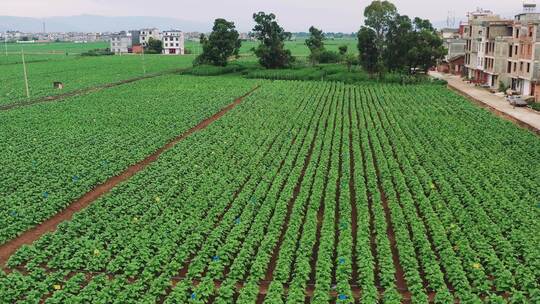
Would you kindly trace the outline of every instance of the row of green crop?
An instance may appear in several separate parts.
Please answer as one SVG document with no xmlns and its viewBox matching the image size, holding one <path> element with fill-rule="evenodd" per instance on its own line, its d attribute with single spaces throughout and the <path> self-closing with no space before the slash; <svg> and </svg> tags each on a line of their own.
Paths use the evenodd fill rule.
<svg viewBox="0 0 540 304">
<path fill-rule="evenodd" d="M 46 96 L 52 96 L 67 92 L 142 76 L 161 72 L 190 67 L 194 56 L 164 56 L 160 55 L 136 56 L 112 56 L 90 57 L 72 56 L 50 57 L 54 55 L 29 55 L 27 66 L 27 73 L 30 95 L 30 99 Z M 9 56 L 9 58 L 14 58 L 12 64 L 1 65 L 0 82 L 0 105 L 14 103 L 27 100 L 23 66 L 18 57 Z M 53 88 L 53 82 L 61 82 L 65 85 L 63 90 Z"/>
<path fill-rule="evenodd" d="M 221 262 L 209 265 L 206 274 L 201 281 L 207 282 L 206 287 L 212 287 L 215 279 L 223 280 L 223 284 L 216 291 L 216 303 L 230 303 L 233 299 L 236 283 L 246 281 L 245 276 L 250 269 L 256 272 L 255 277 L 247 283 L 245 290 L 250 292 L 239 297 L 238 302 L 251 303 L 251 295 L 258 296 L 258 281 L 265 278 L 268 266 L 278 242 L 284 228 L 291 196 L 295 185 L 298 181 L 302 168 L 301 163 L 307 155 L 309 145 L 314 133 L 314 123 L 322 108 L 318 108 L 309 107 L 304 115 L 300 116 L 293 134 L 292 143 L 283 154 L 276 159 L 274 169 L 268 172 L 272 176 L 258 185 L 255 191 L 259 206 L 256 214 L 243 212 L 240 218 L 245 225 L 241 228 L 246 229 L 243 235 L 242 230 L 234 231 L 224 240 L 221 248 L 215 252 L 220 256 L 224 253 L 228 258 Z M 206 285 L 200 285 L 191 291 L 191 295 L 204 295 L 196 298 L 196 302 L 201 302 L 205 300 L 203 289 Z M 309 96 L 301 97 L 297 94 L 296 98 L 303 99 L 309 106 Z M 242 240 L 241 244 L 237 244 L 237 240 Z M 228 272 L 223 271 L 229 265 Z M 209 288 L 210 292 L 214 288 Z M 176 292 L 176 296 L 181 295 Z M 298 94 L 302 92 L 294 92 Z"/>
<path fill-rule="evenodd" d="M 198 78 L 186 76 L 164 76 L 84 96 L 71 98 L 63 102 L 38 105 L 0 113 L 0 150 L 4 153 L 0 163 L 2 173 L 0 177 L 0 220 L 3 224 L 0 228 L 0 244 L 53 215 L 96 185 L 115 175 L 155 151 L 167 142 L 221 109 L 254 87 L 256 83 L 238 79 L 225 80 L 213 78 L 203 82 Z"/>
<path fill-rule="evenodd" d="M 474 173 L 469 169 L 467 173 L 459 172 L 453 173 L 449 177 L 452 184 L 448 185 L 444 183 L 444 177 L 437 177 L 436 181 L 423 182 L 426 189 L 435 187 L 438 184 L 441 189 L 444 189 L 443 196 L 447 200 L 447 204 L 451 203 L 455 205 L 454 209 L 449 211 L 457 215 L 454 220 L 446 223 L 452 232 L 459 235 L 461 228 L 466 234 L 466 238 L 456 242 L 454 246 L 467 246 L 467 241 L 471 243 L 472 248 L 463 248 L 457 252 L 458 256 L 463 255 L 462 265 L 472 280 L 473 293 L 479 295 L 487 294 L 494 301 L 501 300 L 500 293 L 508 292 L 513 296 L 511 301 L 520 302 L 522 297 L 522 293 L 528 294 L 531 299 L 537 298 L 536 294 L 534 280 L 534 267 L 528 268 L 524 265 L 520 265 L 519 258 L 519 253 L 512 249 L 512 246 L 501 232 L 499 227 L 493 223 L 489 217 L 483 214 L 492 210 L 496 210 L 500 208 L 500 198 L 488 194 L 498 192 L 491 186 L 492 192 L 487 192 L 478 186 L 484 184 L 485 189 L 489 189 L 490 183 L 486 177 L 473 181 L 461 178 L 465 175 L 474 180 Z M 469 290 L 466 288 L 467 282 L 464 275 L 458 280 L 459 277 L 452 277 L 452 272 L 456 270 L 457 263 L 451 263 L 447 266 L 447 272 L 450 280 L 461 296 L 466 297 Z M 447 147 L 447 151 L 442 151 L 427 153 L 432 157 L 427 157 L 425 152 L 417 156 L 400 156 L 404 159 L 432 159 L 439 155 L 449 156 L 453 154 L 452 151 L 456 147 Z M 516 225 L 516 223 L 527 219 L 529 216 L 525 214 L 517 215 L 516 218 L 510 218 L 516 230 L 528 230 L 530 235 L 532 222 L 528 222 L 527 225 Z M 411 140 L 418 141 L 418 134 L 435 135 L 431 126 L 427 129 L 410 134 Z M 439 140 L 427 137 L 428 139 L 423 146 L 417 145 L 421 152 L 426 147 L 433 146 L 434 140 L 438 143 L 444 142 L 442 136 Z M 396 181 L 398 189 L 404 189 L 404 182 L 399 180 L 399 167 L 395 166 L 392 171 L 395 176 L 397 173 Z M 532 254 L 537 256 L 537 251 L 531 249 L 534 244 L 538 244 L 538 240 L 532 240 L 527 242 L 528 244 L 527 248 Z M 424 116 L 428 120 L 429 113 L 424 114 L 426 110 L 418 110 L 415 114 L 414 119 Z M 455 161 L 444 160 L 434 168 L 444 168 Z M 407 201 L 409 206 L 413 206 L 411 199 L 407 200 L 404 194 L 400 193 L 404 207 L 407 207 Z M 516 211 L 527 205 L 515 206 L 516 200 L 512 204 L 507 206 L 508 210 Z M 479 149 L 479 147 L 491 147 L 483 143 L 479 142 L 476 146 L 472 146 L 468 149 Z M 384 134 L 383 130 L 390 132 L 395 128 L 388 126 L 384 128 L 381 128 L 378 134 Z M 516 165 L 507 159 L 506 161 L 507 171 Z M 448 254 L 453 254 L 448 250 L 440 253 L 442 258 L 449 258 Z M 417 192 L 415 196 L 421 202 L 426 202 L 421 193 Z M 512 195 L 513 189 L 508 187 L 503 191 L 507 195 Z M 421 210 L 427 214 L 432 214 L 429 209 L 423 209 L 424 204 L 419 204 Z M 405 177 L 411 178 L 414 171 L 404 172 Z M 386 159 L 394 159 L 395 155 L 390 154 L 388 148 Z M 463 165 L 463 159 L 467 159 L 470 155 L 463 154 L 459 162 Z M 402 106 L 411 106 L 413 102 L 418 102 L 412 98 L 407 98 L 410 99 L 410 104 Z M 403 143 L 396 142 L 393 147 L 402 147 Z M 402 100 L 408 100 L 399 95 L 392 97 Z M 474 161 L 470 158 L 466 163 L 470 166 Z M 510 175 L 506 177 L 507 181 L 511 181 L 514 177 Z M 479 200 L 470 194 L 480 197 L 484 196 L 484 200 Z M 471 189 L 464 189 L 462 185 L 470 185 Z M 411 226 L 414 221 L 419 221 L 411 216 Z M 491 288 L 494 288 L 498 293 L 491 293 Z M 384 96 L 390 99 L 392 95 L 389 93 Z M 499 122 L 490 118 L 489 123 Z M 468 135 L 469 140 L 474 139 L 475 136 Z M 435 205 L 439 208 L 442 208 L 441 202 Z M 480 253 L 480 255 L 474 256 L 474 250 Z M 452 115 L 454 108 L 446 113 Z M 436 223 L 433 228 L 434 234 L 437 228 Z M 402 139 L 402 136 L 395 136 L 397 140 Z M 435 240 L 441 240 L 440 233 Z M 426 219 L 429 221 L 433 219 L 431 216 Z M 535 204 L 531 201 L 529 208 Z M 434 174 L 431 167 L 429 173 Z M 488 275 L 483 273 L 484 267 Z M 383 104 L 381 108 L 388 109 Z M 493 277 L 493 279 L 488 279 L 488 276 Z M 436 130 L 444 130 L 444 128 L 440 128 Z M 534 213 L 534 209 L 528 209 Z M 520 282 L 517 285 L 514 280 Z M 463 205 L 459 204 L 460 199 Z M 525 168 L 523 172 L 528 172 Z M 459 289 L 463 289 L 461 294 Z M 480 160 L 484 162 L 485 158 Z M 455 165 L 449 168 L 455 168 Z M 519 174 L 519 171 L 513 174 Z M 418 183 L 415 188 L 418 189 Z M 413 183 L 411 187 L 415 187 Z M 433 189 L 429 190 L 433 193 Z M 414 214 L 414 210 L 410 214 Z M 436 245 L 438 249 L 440 245 Z M 459 282 L 459 286 L 455 281 Z M 370 112 L 377 112 L 373 110 Z M 509 128 L 509 130 L 516 131 Z M 521 136 L 517 134 L 514 136 Z"/>
<path fill-rule="evenodd" d="M 24 264 L 32 270 L 38 271 L 40 263 L 50 260 L 49 267 L 93 270 L 102 269 L 111 272 L 122 272 L 124 277 L 109 284 L 117 284 L 135 273 L 148 279 L 144 284 L 163 282 L 161 275 L 172 277 L 200 243 L 205 232 L 218 232 L 213 225 L 201 226 L 213 222 L 230 227 L 238 227 L 244 222 L 235 212 L 242 212 L 244 204 L 252 203 L 248 190 L 234 199 L 236 203 L 231 209 L 225 209 L 240 181 L 257 172 L 264 173 L 267 167 L 275 161 L 276 152 L 267 153 L 262 161 L 250 163 L 247 156 L 257 149 L 260 157 L 267 142 L 262 135 L 267 132 L 268 137 L 283 127 L 282 118 L 297 111 L 296 99 L 272 114 L 270 110 L 286 96 L 277 92 L 283 91 L 279 88 L 275 91 L 259 93 L 263 101 L 273 97 L 274 103 L 259 102 L 253 107 L 246 106 L 234 115 L 224 117 L 209 129 L 186 140 L 161 158 L 159 164 L 139 175 L 131 182 L 114 191 L 112 195 L 102 200 L 83 212 L 53 235 L 42 238 L 34 247 L 22 250 L 11 261 L 12 265 Z M 293 132 L 278 132 L 277 141 L 283 143 L 271 146 L 287 148 Z M 107 297 L 93 289 L 93 281 L 75 297 L 79 299 L 91 293 L 93 297 Z M 133 286 L 125 285 L 126 290 L 115 295 L 124 300 L 127 294 L 136 298 L 142 294 L 133 294 Z M 229 210 L 221 222 L 215 212 L 222 212 Z M 195 215 L 205 215 L 205 203 L 210 209 L 205 220 Z M 153 289 L 147 292 L 147 296 L 157 296 Z M 160 278 L 146 276 L 153 273 L 158 273 Z M 100 283 L 102 277 L 98 276 L 93 280 Z M 294 98 L 304 93 L 299 89 Z M 295 121 L 290 119 L 290 125 L 294 127 Z M 26 290 L 20 290 L 18 294 L 26 294 Z M 59 292 L 64 298 L 70 294 Z M 195 224 L 202 229 L 193 230 Z M 16 280 L 17 273 L 9 277 Z M 253 128 L 251 123 L 262 128 Z M 92 242 L 87 238 L 92 234 Z M 54 285 L 48 289 L 54 291 Z"/>
<path fill-rule="evenodd" d="M 533 303 L 539 300 L 540 245 L 537 200 L 540 183 L 537 166 L 513 157 L 516 153 L 538 156 L 540 144 L 535 136 L 488 114 L 440 86 L 353 85 L 325 82 L 277 82 L 267 83 L 226 116 L 180 143 L 153 165 L 61 226 L 59 230 L 18 251 L 10 260 L 10 267 L 25 267 L 29 273 L 0 274 L 0 300 L 48 298 L 49 304 L 73 301 L 196 303 L 299 303 L 310 297 L 313 303 L 354 303 L 357 292 L 363 303 L 401 303 L 408 294 L 412 303 L 451 303 L 456 299 L 464 303 Z M 217 85 L 209 80 L 231 81 L 235 78 L 208 78 L 206 85 Z"/>
</svg>

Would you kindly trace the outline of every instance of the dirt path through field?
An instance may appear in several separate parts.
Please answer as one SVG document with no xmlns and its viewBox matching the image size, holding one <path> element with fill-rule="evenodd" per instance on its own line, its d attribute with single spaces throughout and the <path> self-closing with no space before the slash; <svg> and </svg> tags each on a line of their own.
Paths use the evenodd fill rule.
<svg viewBox="0 0 540 304">
<path fill-rule="evenodd" d="M 118 81 L 76 90 L 69 92 L 57 95 L 48 96 L 40 97 L 26 101 L 17 102 L 3 105 L 0 105 L 0 111 L 7 111 L 12 109 L 24 107 L 34 105 L 34 104 L 50 102 L 62 100 L 71 97 L 84 95 L 100 91 L 105 89 L 114 87 L 135 82 L 142 80 L 180 72 L 184 71 L 186 69 L 175 69 L 171 70 L 145 75 L 147 76 L 142 76 Z"/>
<path fill-rule="evenodd" d="M 8 258 L 21 247 L 32 243 L 46 233 L 54 231 L 61 222 L 71 219 L 75 213 L 87 207 L 122 182 L 125 181 L 145 168 L 152 163 L 158 160 L 161 154 L 175 146 L 178 143 L 197 131 L 204 129 L 241 103 L 243 99 L 250 95 L 261 86 L 257 86 L 249 92 L 238 98 L 232 103 L 213 115 L 172 140 L 149 156 L 128 168 L 118 175 L 108 179 L 103 183 L 97 186 L 92 190 L 70 204 L 67 208 L 35 227 L 25 232 L 18 237 L 0 246 L 0 265 L 4 268 Z"/>
</svg>

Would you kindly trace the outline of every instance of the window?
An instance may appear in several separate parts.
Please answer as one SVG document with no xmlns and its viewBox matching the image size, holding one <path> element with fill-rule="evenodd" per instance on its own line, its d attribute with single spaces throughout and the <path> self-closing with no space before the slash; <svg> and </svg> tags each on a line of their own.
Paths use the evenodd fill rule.
<svg viewBox="0 0 540 304">
<path fill-rule="evenodd" d="M 518 53 L 518 46 L 517 45 L 513 48 L 515 48 L 515 51 L 514 53 L 517 57 Z"/>
<path fill-rule="evenodd" d="M 518 63 L 514 62 L 513 69 L 514 72 L 518 71 L 517 70 L 517 64 Z"/>
<path fill-rule="evenodd" d="M 168 47 L 168 43 L 165 43 L 165 47 Z"/>
<path fill-rule="evenodd" d="M 531 64 L 529 63 L 527 63 L 527 73 L 531 72 L 530 71 L 530 68 Z"/>
<path fill-rule="evenodd" d="M 524 71 L 523 70 L 524 64 L 523 62 L 520 62 L 520 72 Z"/>
<path fill-rule="evenodd" d="M 179 45 L 179 43 L 176 43 L 177 48 Z"/>
<path fill-rule="evenodd" d="M 511 71 L 512 65 L 512 64 L 509 60 L 507 67 L 507 73 L 511 73 L 512 69 Z"/>
</svg>

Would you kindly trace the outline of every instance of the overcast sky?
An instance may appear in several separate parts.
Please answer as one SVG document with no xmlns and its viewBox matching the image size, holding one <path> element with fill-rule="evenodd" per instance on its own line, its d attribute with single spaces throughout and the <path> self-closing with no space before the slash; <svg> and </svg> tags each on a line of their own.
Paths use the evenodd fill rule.
<svg viewBox="0 0 540 304">
<path fill-rule="evenodd" d="M 234 21 L 241 30 L 248 30 L 252 27 L 251 16 L 254 11 L 274 12 L 284 27 L 289 31 L 306 31 L 309 26 L 313 24 L 327 31 L 340 31 L 349 32 L 356 31 L 362 23 L 363 10 L 372 0 L 269 0 L 263 1 L 249 0 L 72 0 L 0 0 L 0 15 L 34 17 L 67 16 L 85 14 L 113 16 L 163 16 L 192 21 L 211 22 L 219 16 Z M 440 22 L 446 20 L 449 13 L 455 14 L 458 21 L 465 18 L 465 13 L 479 7 L 492 10 L 505 16 L 509 16 L 521 9 L 522 0 L 393 0 L 400 13 L 430 19 L 434 22 Z"/>
</svg>

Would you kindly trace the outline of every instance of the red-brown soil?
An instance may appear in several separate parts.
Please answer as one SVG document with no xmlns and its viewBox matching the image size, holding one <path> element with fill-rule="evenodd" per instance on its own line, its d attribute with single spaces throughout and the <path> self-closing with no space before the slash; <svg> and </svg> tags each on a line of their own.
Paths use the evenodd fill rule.
<svg viewBox="0 0 540 304">
<path fill-rule="evenodd" d="M 103 196 L 120 183 L 125 181 L 145 168 L 159 158 L 161 154 L 175 146 L 178 143 L 188 137 L 192 134 L 206 128 L 242 102 L 244 98 L 248 96 L 260 87 L 257 86 L 253 89 L 210 117 L 202 121 L 192 128 L 172 140 L 149 156 L 135 164 L 129 167 L 118 175 L 110 178 L 70 204 L 67 208 L 35 227 L 25 232 L 16 238 L 0 246 L 0 265 L 5 265 L 11 255 L 24 245 L 29 245 L 46 233 L 54 231 L 60 223 L 71 219 L 75 213 L 87 207 L 99 198 Z"/>
</svg>

